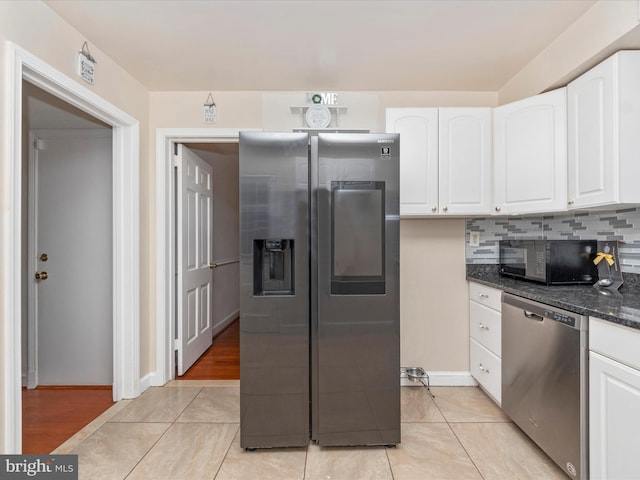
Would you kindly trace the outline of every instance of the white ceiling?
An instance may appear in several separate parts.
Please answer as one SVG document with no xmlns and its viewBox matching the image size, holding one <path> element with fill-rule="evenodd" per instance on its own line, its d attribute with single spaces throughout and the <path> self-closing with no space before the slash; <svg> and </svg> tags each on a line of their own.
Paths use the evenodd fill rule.
<svg viewBox="0 0 640 480">
<path fill-rule="evenodd" d="M 293 0 L 286 1 L 148 0 L 45 0 L 47 4 L 85 36 L 89 43 L 103 51 L 152 91 L 240 91 L 413 91 L 446 90 L 497 91 L 562 32 L 594 4 L 596 0 L 503 0 L 345 1 Z"/>
</svg>

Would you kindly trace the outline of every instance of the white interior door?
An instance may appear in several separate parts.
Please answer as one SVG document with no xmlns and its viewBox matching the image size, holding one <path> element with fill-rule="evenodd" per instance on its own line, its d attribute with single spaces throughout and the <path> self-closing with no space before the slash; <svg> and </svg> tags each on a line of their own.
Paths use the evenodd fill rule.
<svg viewBox="0 0 640 480">
<path fill-rule="evenodd" d="M 110 128 L 92 130 L 59 130 L 33 131 L 31 147 L 30 181 L 29 262 L 30 283 L 29 320 L 29 385 L 113 385 L 113 331 L 112 254 L 113 246 L 112 207 L 112 133 Z"/>
<path fill-rule="evenodd" d="M 177 322 L 178 375 L 183 375 L 188 369 L 212 344 L 212 238 L 213 168 L 184 146 L 178 144 L 177 153 L 177 218 L 176 222 L 177 250 Z"/>
</svg>

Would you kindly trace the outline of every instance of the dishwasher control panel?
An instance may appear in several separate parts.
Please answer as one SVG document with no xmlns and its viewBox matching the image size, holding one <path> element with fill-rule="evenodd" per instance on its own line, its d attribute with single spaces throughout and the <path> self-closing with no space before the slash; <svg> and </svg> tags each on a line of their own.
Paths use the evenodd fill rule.
<svg viewBox="0 0 640 480">
<path fill-rule="evenodd" d="M 545 310 L 545 317 L 549 318 L 555 321 L 574 327 L 576 326 L 576 321 L 575 317 L 565 314 L 550 310 Z"/>
</svg>

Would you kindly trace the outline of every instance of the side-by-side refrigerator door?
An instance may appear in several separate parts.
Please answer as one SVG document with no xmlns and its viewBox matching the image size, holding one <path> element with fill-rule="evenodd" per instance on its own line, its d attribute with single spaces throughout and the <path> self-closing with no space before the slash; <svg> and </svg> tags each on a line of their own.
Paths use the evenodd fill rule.
<svg viewBox="0 0 640 480">
<path fill-rule="evenodd" d="M 242 448 L 256 448 L 306 446 L 309 441 L 309 287 L 308 212 L 309 180 L 308 135 L 303 133 L 282 133 L 242 132 L 240 136 L 239 162 L 240 204 L 240 429 Z"/>
<path fill-rule="evenodd" d="M 318 134 L 317 155 L 312 155 L 313 202 L 317 204 L 317 217 L 312 220 L 312 229 L 317 229 L 317 241 L 312 242 L 312 257 L 317 259 L 317 272 L 313 272 L 312 280 L 318 283 L 312 302 L 317 305 L 317 314 L 312 316 L 312 438 L 322 445 L 386 445 L 400 443 L 400 379 L 399 296 L 399 136 L 395 134 Z"/>
</svg>

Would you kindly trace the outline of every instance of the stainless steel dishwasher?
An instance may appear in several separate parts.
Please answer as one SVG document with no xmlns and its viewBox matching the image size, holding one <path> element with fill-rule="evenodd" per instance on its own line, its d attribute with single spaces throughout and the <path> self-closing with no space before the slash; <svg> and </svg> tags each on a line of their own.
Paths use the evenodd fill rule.
<svg viewBox="0 0 640 480">
<path fill-rule="evenodd" d="M 572 478 L 588 480 L 587 428 L 588 376 L 588 322 L 586 317 L 503 292 L 502 303 L 502 409 L 540 448 Z"/>
</svg>

